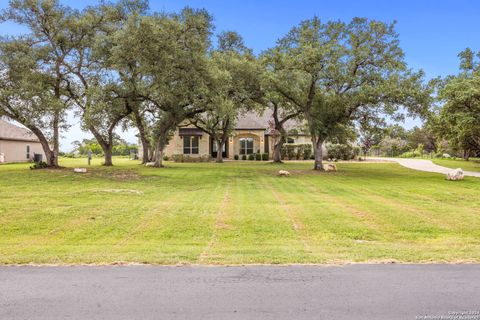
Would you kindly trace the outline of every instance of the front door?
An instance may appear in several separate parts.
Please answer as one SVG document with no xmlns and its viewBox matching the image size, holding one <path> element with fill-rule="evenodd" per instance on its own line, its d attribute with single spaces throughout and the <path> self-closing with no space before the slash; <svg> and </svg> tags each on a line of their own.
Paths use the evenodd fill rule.
<svg viewBox="0 0 480 320">
<path fill-rule="evenodd" d="M 211 156 L 214 158 L 218 157 L 217 156 L 217 145 L 213 139 L 210 139 L 210 144 Z M 225 158 L 229 157 L 228 156 L 228 147 L 229 139 L 227 139 L 223 147 L 222 153 L 222 157 Z"/>
</svg>

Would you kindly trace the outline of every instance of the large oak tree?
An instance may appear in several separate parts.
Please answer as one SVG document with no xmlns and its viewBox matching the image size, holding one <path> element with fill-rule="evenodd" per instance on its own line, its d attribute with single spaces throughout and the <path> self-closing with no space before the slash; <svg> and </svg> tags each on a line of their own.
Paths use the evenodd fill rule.
<svg viewBox="0 0 480 320">
<path fill-rule="evenodd" d="M 272 78 L 276 92 L 289 101 L 301 114 L 308 124 L 314 148 L 315 160 L 314 169 L 323 171 L 322 158 L 322 146 L 326 140 L 344 131 L 367 114 L 371 117 L 393 116 L 405 108 L 412 113 L 422 112 L 428 107 L 429 93 L 422 84 L 422 73 L 413 73 L 409 71 L 403 58 L 403 53 L 399 45 L 398 36 L 394 29 L 394 25 L 362 18 L 355 18 L 348 24 L 337 21 L 322 23 L 317 17 L 304 21 L 294 28 L 284 37 L 278 41 L 278 45 L 265 53 L 268 62 L 266 67 L 274 73 Z"/>
</svg>

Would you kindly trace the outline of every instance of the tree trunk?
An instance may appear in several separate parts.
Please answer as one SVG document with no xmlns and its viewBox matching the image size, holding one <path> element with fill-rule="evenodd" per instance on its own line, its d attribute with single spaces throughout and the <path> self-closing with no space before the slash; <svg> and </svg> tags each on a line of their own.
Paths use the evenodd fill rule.
<svg viewBox="0 0 480 320">
<path fill-rule="evenodd" d="M 49 167 L 58 167 L 58 153 L 51 149 L 49 143 L 42 132 L 36 127 L 32 126 L 27 126 L 37 137 L 40 142 L 41 145 L 46 157 L 45 161 Z"/>
<path fill-rule="evenodd" d="M 278 141 L 278 142 L 274 144 L 273 158 L 273 162 L 276 163 L 282 163 L 281 154 L 281 149 L 285 141 L 285 139 L 282 135 Z"/>
<path fill-rule="evenodd" d="M 53 149 L 50 156 L 50 163 L 47 162 L 48 165 L 54 167 L 58 167 L 58 163 L 59 143 L 59 118 L 60 116 L 58 112 L 55 112 L 54 116 L 53 127 Z"/>
<path fill-rule="evenodd" d="M 163 155 L 164 145 L 162 142 L 162 137 L 160 137 L 157 142 L 155 152 L 154 165 L 152 166 L 160 168 L 163 167 L 163 162 L 162 164 L 163 159 Z"/>
<path fill-rule="evenodd" d="M 470 150 L 466 149 L 464 149 L 463 156 L 463 158 L 465 161 L 469 161 L 470 154 Z"/>
<path fill-rule="evenodd" d="M 324 171 L 323 164 L 323 148 L 322 150 L 324 140 L 320 138 L 316 137 L 312 137 L 312 144 L 313 144 L 315 160 L 314 165 L 314 170 Z"/>
<path fill-rule="evenodd" d="M 112 145 L 108 145 L 106 149 L 104 149 L 104 166 L 113 166 L 112 157 Z"/>
<path fill-rule="evenodd" d="M 142 164 L 144 164 L 150 161 L 151 159 L 150 155 L 152 155 L 150 143 L 148 138 L 142 118 L 137 108 L 134 108 L 134 116 L 136 125 L 139 132 L 139 136 L 142 144 L 142 148 L 143 152 L 142 157 Z"/>
<path fill-rule="evenodd" d="M 224 142 L 223 144 L 223 139 L 219 139 L 215 141 L 215 142 L 217 146 L 217 151 L 216 162 L 219 163 L 223 163 L 223 158 L 222 154 L 223 148 Z"/>
</svg>

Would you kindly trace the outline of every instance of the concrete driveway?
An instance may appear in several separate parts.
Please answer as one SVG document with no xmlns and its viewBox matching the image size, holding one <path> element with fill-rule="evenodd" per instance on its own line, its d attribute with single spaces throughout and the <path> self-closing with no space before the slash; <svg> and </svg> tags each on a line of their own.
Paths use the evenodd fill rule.
<svg viewBox="0 0 480 320">
<path fill-rule="evenodd" d="M 477 317 L 450 319 L 479 319 L 480 265 L 390 265 L 306 266 L 193 267 L 119 266 L 91 267 L 0 267 L 0 319 L 202 319 L 383 319 L 421 319 L 426 316 L 432 317 L 449 316 L 459 312 L 477 313 Z"/>
<path fill-rule="evenodd" d="M 424 159 L 417 159 L 395 158 L 373 158 L 369 157 L 368 159 L 372 159 L 376 160 L 385 161 L 395 162 L 405 167 L 416 170 L 437 173 L 445 174 L 453 170 L 453 169 L 434 164 L 432 161 Z M 480 172 L 464 171 L 464 175 L 467 176 L 480 177 Z"/>
</svg>

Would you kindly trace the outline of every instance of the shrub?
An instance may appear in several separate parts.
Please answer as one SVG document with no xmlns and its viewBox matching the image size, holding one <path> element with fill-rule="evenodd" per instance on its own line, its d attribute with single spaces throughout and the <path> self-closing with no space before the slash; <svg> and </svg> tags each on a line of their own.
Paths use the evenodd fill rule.
<svg viewBox="0 0 480 320">
<path fill-rule="evenodd" d="M 239 160 L 239 155 L 234 155 L 234 160 Z"/>
<path fill-rule="evenodd" d="M 411 151 L 405 152 L 399 155 L 400 158 L 411 158 L 420 157 L 421 155 L 415 150 Z"/>
<path fill-rule="evenodd" d="M 182 162 L 180 163 L 187 162 L 192 162 L 190 163 L 199 162 L 207 162 L 211 160 L 210 156 L 207 154 L 202 155 L 198 156 L 192 156 L 180 154 L 176 154 L 172 155 L 172 160 L 175 162 Z"/>
<path fill-rule="evenodd" d="M 355 156 L 355 152 L 353 147 L 347 144 L 328 144 L 327 146 L 327 150 L 328 158 L 338 160 L 338 159 L 347 160 L 353 159 Z"/>
<path fill-rule="evenodd" d="M 260 153 L 256 153 L 255 156 L 255 160 L 258 161 L 262 160 L 262 155 Z"/>
<path fill-rule="evenodd" d="M 252 154 L 251 153 L 248 157 L 248 160 L 254 160 L 255 158 L 256 157 Z"/>
<path fill-rule="evenodd" d="M 42 162 L 35 163 L 31 166 L 30 167 L 31 170 L 42 169 L 46 168 L 48 167 L 47 163 L 42 161 Z"/>
<path fill-rule="evenodd" d="M 284 144 L 281 149 L 281 155 L 282 159 L 289 160 L 306 160 L 311 158 L 312 152 L 312 145 L 307 143 L 305 144 Z"/>
<path fill-rule="evenodd" d="M 247 156 L 245 154 L 243 155 L 242 156 L 242 160 L 247 160 Z"/>
<path fill-rule="evenodd" d="M 59 153 L 59 155 L 65 158 L 76 158 L 75 154 L 70 152 L 68 153 Z"/>
<path fill-rule="evenodd" d="M 304 153 L 305 145 L 301 144 L 302 145 L 297 145 L 295 149 L 295 158 L 296 160 L 300 160 L 303 159 Z"/>
<path fill-rule="evenodd" d="M 313 149 L 311 144 L 306 144 L 304 145 L 303 154 L 303 159 L 306 160 L 311 159 L 313 155 L 312 150 Z"/>
<path fill-rule="evenodd" d="M 169 161 L 169 158 L 166 154 L 163 158 L 164 161 Z"/>
<path fill-rule="evenodd" d="M 288 159 L 290 160 L 294 160 L 296 155 L 295 148 L 295 146 L 290 144 L 286 144 L 285 146 Z"/>
<path fill-rule="evenodd" d="M 261 156 L 263 161 L 268 161 L 269 159 L 269 154 L 267 153 L 262 153 L 262 154 Z"/>
</svg>

